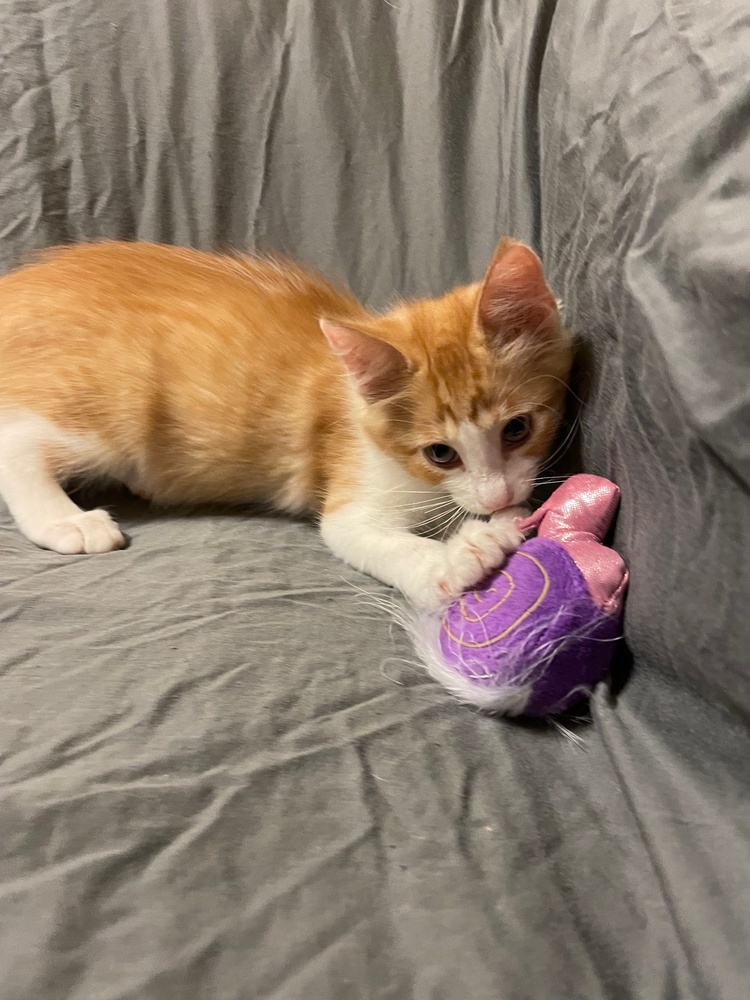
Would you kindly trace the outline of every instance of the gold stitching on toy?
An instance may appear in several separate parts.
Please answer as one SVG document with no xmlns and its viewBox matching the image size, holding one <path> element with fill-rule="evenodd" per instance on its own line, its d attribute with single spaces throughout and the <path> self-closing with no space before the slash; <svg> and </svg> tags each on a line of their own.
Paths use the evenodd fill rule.
<svg viewBox="0 0 750 1000">
<path fill-rule="evenodd" d="M 515 629 L 537 609 L 547 596 L 550 586 L 550 578 L 542 564 L 531 554 L 520 551 L 515 554 L 529 559 L 539 570 L 542 575 L 543 581 L 541 592 L 531 605 L 513 622 L 498 635 L 481 642 L 466 641 L 454 635 L 451 631 L 447 621 L 443 620 L 443 628 L 451 640 L 463 647 L 476 649 L 485 648 L 500 641 Z M 502 573 L 510 580 L 513 587 L 516 585 L 505 569 Z M 484 620 L 492 611 L 488 611 L 484 618 L 473 619 L 473 623 Z M 504 601 L 511 591 L 509 591 L 496 607 Z M 464 612 L 463 616 L 466 621 L 472 622 Z M 462 613 L 465 605 L 461 601 Z"/>
<path fill-rule="evenodd" d="M 462 615 L 466 621 L 473 623 L 477 623 L 481 621 L 500 607 L 508 599 L 515 588 L 515 582 L 507 571 L 503 570 L 501 573 L 508 581 L 509 586 L 506 592 L 495 605 L 487 610 L 485 614 L 477 617 L 471 617 L 466 607 L 464 598 L 461 598 L 459 603 Z M 472 595 L 477 603 L 481 603 L 485 598 L 484 594 L 476 591 Z M 494 586 L 485 593 L 497 593 L 496 587 Z"/>
</svg>

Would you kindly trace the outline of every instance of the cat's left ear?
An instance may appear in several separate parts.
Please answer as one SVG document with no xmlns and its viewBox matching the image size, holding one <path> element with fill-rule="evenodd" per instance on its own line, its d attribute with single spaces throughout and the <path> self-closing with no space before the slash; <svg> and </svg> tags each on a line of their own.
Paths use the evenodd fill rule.
<svg viewBox="0 0 750 1000">
<path fill-rule="evenodd" d="M 360 330 L 321 319 L 320 326 L 333 352 L 338 355 L 362 396 L 370 403 L 381 401 L 395 395 L 403 388 L 409 373 L 409 364 L 404 355 L 396 348 L 382 340 Z"/>
<path fill-rule="evenodd" d="M 478 321 L 490 344 L 504 341 L 523 335 L 542 337 L 556 333 L 560 326 L 560 318 L 556 300 L 546 282 L 540 260 L 531 248 L 514 240 L 504 239 L 499 244 L 482 283 L 479 299 Z"/>
</svg>

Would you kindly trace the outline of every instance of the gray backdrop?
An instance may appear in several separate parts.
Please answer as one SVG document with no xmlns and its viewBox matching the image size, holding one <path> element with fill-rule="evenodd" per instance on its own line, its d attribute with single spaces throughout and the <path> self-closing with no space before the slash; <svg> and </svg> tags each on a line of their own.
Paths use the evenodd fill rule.
<svg viewBox="0 0 750 1000">
<path fill-rule="evenodd" d="M 5 0 L 0 6 L 0 264 L 6 270 L 41 245 L 104 236 L 285 250 L 317 265 L 378 306 L 395 294 L 427 294 L 481 274 L 497 238 L 506 232 L 534 243 L 585 347 L 580 458 L 588 470 L 612 476 L 624 490 L 615 542 L 633 570 L 625 630 L 634 664 L 623 654 L 614 691 L 598 690 L 580 748 L 550 729 L 489 720 L 457 705 L 418 670 L 406 640 L 372 600 L 386 590 L 334 561 L 309 525 L 233 514 L 158 517 L 121 495 L 113 500 L 133 542 L 128 550 L 103 557 L 68 558 L 34 550 L 0 513 L 0 993 L 4 1000 L 249 1000 L 408 1000 L 746 999 L 750 895 L 748 541 L 750 460 L 750 199 L 750 15 L 742 0 L 346 0 Z"/>
</svg>

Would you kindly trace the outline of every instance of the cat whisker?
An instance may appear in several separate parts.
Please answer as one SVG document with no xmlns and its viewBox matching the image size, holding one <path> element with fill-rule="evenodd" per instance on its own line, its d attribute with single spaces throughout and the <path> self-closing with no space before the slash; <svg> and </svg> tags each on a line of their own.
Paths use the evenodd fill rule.
<svg viewBox="0 0 750 1000">
<path fill-rule="evenodd" d="M 564 455 L 571 443 L 577 430 L 580 425 L 580 414 L 573 420 L 565 437 L 561 443 L 548 459 L 540 466 L 539 472 L 543 472 L 550 468 L 554 462 Z"/>
<path fill-rule="evenodd" d="M 419 519 L 413 522 L 413 527 L 420 527 L 429 524 L 447 520 L 448 517 L 451 516 L 455 508 L 447 508 L 447 509 L 434 512 L 426 512 L 426 516 Z"/>
<path fill-rule="evenodd" d="M 427 526 L 427 525 L 445 520 L 449 517 L 449 511 L 441 512 L 428 518 L 416 522 L 414 526 L 416 528 L 422 528 Z M 450 521 L 446 522 L 450 524 Z"/>
<path fill-rule="evenodd" d="M 399 485 L 395 485 L 387 489 L 379 489 L 371 491 L 378 495 L 389 494 L 396 492 L 402 493 L 407 496 L 428 495 L 433 497 L 440 496 L 445 496 L 445 494 L 436 494 L 435 489 L 429 489 L 421 490 Z"/>
<path fill-rule="evenodd" d="M 579 749 L 586 749 L 586 743 L 584 739 L 576 733 L 557 720 L 551 719 L 552 724 L 559 734 L 572 744 Z"/>
<path fill-rule="evenodd" d="M 558 377 L 549 373 L 544 373 L 529 378 L 519 384 L 518 389 L 522 388 L 531 382 L 542 379 L 546 379 L 558 382 L 573 398 L 583 406 L 583 402 L 572 389 L 569 383 Z"/>
<path fill-rule="evenodd" d="M 411 504 L 388 504 L 384 509 L 394 513 L 411 513 L 416 514 L 425 513 L 425 514 L 451 510 L 455 508 L 455 503 L 452 499 L 438 502 L 422 502 Z"/>
<path fill-rule="evenodd" d="M 444 506 L 455 506 L 455 501 L 451 498 L 448 497 L 444 498 L 436 498 L 433 501 L 425 500 L 416 501 L 412 503 L 400 503 L 393 505 L 393 509 L 427 509 Z"/>
<path fill-rule="evenodd" d="M 470 515 L 469 511 L 464 510 L 463 508 L 459 507 L 443 528 L 444 534 L 447 534 L 451 529 L 456 530 L 459 528 Z"/>
<path fill-rule="evenodd" d="M 408 523 L 409 530 L 415 530 L 433 524 L 439 526 L 439 522 L 444 521 L 452 516 L 455 509 L 455 504 L 450 504 L 444 508 L 423 510 L 426 516 L 420 519 L 414 520 L 410 517 Z M 419 508 L 415 511 L 400 511 L 391 507 L 389 511 L 383 511 L 382 516 L 375 512 L 363 514 L 363 520 L 379 527 L 393 527 L 393 522 L 389 520 L 388 514 L 399 514 L 412 515 L 420 513 Z"/>
<path fill-rule="evenodd" d="M 379 500 L 385 498 L 387 499 L 393 497 L 396 503 L 401 502 L 398 495 L 400 493 L 404 498 L 403 502 L 408 503 L 421 504 L 433 501 L 441 501 L 450 498 L 447 494 L 442 493 L 438 494 L 433 491 L 424 491 L 423 495 L 420 491 L 414 491 L 387 489 L 382 489 L 375 487 L 368 487 L 361 490 L 361 495 L 373 497 Z M 412 501 L 408 498 L 414 498 Z"/>
<path fill-rule="evenodd" d="M 557 415 L 559 414 L 559 410 L 551 405 L 542 403 L 535 400 L 529 400 L 516 404 L 519 410 L 525 409 L 529 410 L 538 409 L 546 409 Z"/>
</svg>

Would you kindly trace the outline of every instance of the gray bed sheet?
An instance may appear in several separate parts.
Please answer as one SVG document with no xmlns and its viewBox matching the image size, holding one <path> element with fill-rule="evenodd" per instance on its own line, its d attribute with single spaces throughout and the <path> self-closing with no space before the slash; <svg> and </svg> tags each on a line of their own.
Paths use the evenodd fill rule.
<svg viewBox="0 0 750 1000">
<path fill-rule="evenodd" d="M 112 236 L 287 250 L 341 278 L 375 306 L 398 294 L 429 293 L 481 273 L 497 236 L 509 232 L 536 244 L 584 347 L 579 461 L 620 483 L 624 500 L 615 541 L 633 569 L 623 653 L 614 689 L 600 688 L 573 742 L 553 728 L 490 720 L 456 704 L 424 674 L 381 604 L 388 590 L 333 560 L 311 525 L 241 511 L 159 515 L 121 493 L 108 498 L 132 539 L 129 549 L 102 557 L 69 558 L 35 550 L 0 513 L 0 997 L 4 1000 L 387 1000 L 540 1000 L 747 1000 L 750 971 L 750 622 L 748 602 L 750 155 L 749 16 L 740 0 L 393 1 L 261 0 L 8 0 L 0 6 L 0 266 L 8 269 L 40 245 Z"/>
</svg>

